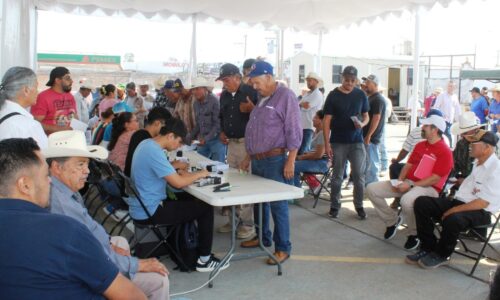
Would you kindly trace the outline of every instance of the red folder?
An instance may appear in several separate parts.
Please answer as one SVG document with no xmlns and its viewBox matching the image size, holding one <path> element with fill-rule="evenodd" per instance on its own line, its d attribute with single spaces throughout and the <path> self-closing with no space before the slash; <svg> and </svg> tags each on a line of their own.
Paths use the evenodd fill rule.
<svg viewBox="0 0 500 300">
<path fill-rule="evenodd" d="M 424 154 L 417 167 L 414 173 L 414 176 L 419 179 L 423 179 L 431 176 L 432 174 L 433 168 L 436 162 L 436 158 L 432 156 L 425 154 Z M 446 177 L 442 176 L 439 182 L 433 186 L 439 189 L 442 189 L 447 179 Z"/>
</svg>

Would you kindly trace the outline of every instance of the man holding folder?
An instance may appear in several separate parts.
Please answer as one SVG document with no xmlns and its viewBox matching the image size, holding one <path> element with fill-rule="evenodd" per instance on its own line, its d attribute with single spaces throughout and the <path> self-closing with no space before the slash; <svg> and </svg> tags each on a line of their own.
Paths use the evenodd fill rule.
<svg viewBox="0 0 500 300">
<path fill-rule="evenodd" d="M 426 119 L 421 120 L 422 128 L 422 137 L 426 139 L 416 145 L 406 164 L 403 168 L 397 180 L 378 182 L 368 185 L 367 190 L 367 196 L 372 202 L 377 213 L 386 225 L 386 231 L 383 237 L 388 240 L 394 237 L 398 227 L 403 221 L 402 216 L 408 227 L 408 237 L 404 247 L 408 250 L 414 250 L 419 246 L 420 242 L 417 236 L 415 220 L 413 209 L 415 199 L 420 196 L 438 197 L 453 166 L 453 160 L 452 153 L 450 149 L 443 140 L 442 136 L 446 129 L 446 122 L 442 117 L 434 115 Z M 385 199 L 394 197 L 401 197 L 402 217 L 398 215 L 397 211 L 390 208 Z"/>
</svg>

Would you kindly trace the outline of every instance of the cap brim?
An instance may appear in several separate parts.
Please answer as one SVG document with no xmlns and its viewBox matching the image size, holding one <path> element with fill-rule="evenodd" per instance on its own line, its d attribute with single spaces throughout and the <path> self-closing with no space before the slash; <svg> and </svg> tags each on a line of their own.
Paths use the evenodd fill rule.
<svg viewBox="0 0 500 300">
<path fill-rule="evenodd" d="M 87 146 L 87 151 L 80 149 L 69 148 L 57 147 L 50 147 L 42 150 L 42 154 L 43 154 L 45 158 L 70 157 L 84 157 L 91 158 L 106 159 L 108 156 L 108 151 L 104 148 L 100 146 L 94 146 Z"/>
</svg>

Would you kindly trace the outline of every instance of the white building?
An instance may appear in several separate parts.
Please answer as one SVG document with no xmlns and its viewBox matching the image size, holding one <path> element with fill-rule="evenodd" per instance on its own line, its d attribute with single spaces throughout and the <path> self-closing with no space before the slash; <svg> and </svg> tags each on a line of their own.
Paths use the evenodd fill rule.
<svg viewBox="0 0 500 300">
<path fill-rule="evenodd" d="M 323 56 L 321 59 L 321 72 L 314 68 L 317 63 L 317 56 L 304 52 L 300 52 L 285 62 L 285 75 L 289 83 L 289 87 L 298 95 L 306 85 L 305 78 L 309 72 L 315 71 L 319 73 L 324 82 L 325 96 L 341 83 L 341 72 L 345 66 L 352 65 L 358 69 L 358 76 L 359 78 L 374 74 L 378 76 L 380 81 L 380 85 L 385 88 L 384 94 L 388 95 L 391 90 L 395 96 L 391 98 L 394 106 L 407 106 L 407 102 L 412 93 L 412 77 L 413 59 L 407 56 L 403 56 L 388 58 L 365 58 L 343 57 L 335 57 Z M 421 62 L 420 75 L 420 100 L 423 101 L 424 82 L 425 68 Z"/>
</svg>

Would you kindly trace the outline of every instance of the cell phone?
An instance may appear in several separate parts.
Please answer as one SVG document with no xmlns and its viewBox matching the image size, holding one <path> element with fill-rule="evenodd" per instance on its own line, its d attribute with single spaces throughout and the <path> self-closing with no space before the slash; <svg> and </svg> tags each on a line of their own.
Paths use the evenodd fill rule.
<svg viewBox="0 0 500 300">
<path fill-rule="evenodd" d="M 230 191 L 230 183 L 227 182 L 225 183 L 215 186 L 213 191 L 216 192 Z"/>
</svg>

